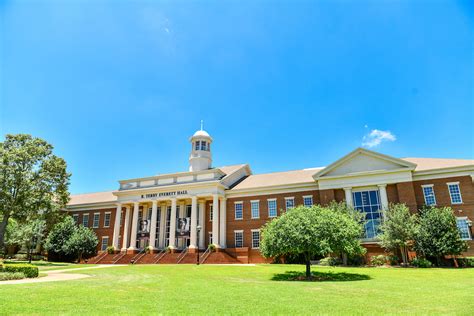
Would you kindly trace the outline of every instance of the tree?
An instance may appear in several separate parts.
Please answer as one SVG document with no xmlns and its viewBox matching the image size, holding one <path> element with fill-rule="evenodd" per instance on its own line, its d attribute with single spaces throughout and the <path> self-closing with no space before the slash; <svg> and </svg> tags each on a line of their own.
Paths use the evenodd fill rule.
<svg viewBox="0 0 474 316">
<path fill-rule="evenodd" d="M 415 249 L 418 255 L 425 257 L 436 257 L 437 265 L 439 266 L 443 256 L 449 255 L 456 256 L 467 250 L 468 247 L 466 242 L 461 239 L 460 233 L 457 227 L 456 220 L 451 208 L 447 207 L 439 208 L 431 207 L 420 210 L 419 222 L 419 226 L 415 234 Z"/>
<path fill-rule="evenodd" d="M 29 251 L 34 247 L 42 235 L 44 230 L 45 225 L 45 221 L 41 219 L 38 219 L 21 224 L 14 220 L 15 219 L 10 218 L 6 231 L 5 236 L 5 246 L 13 246 L 17 248 L 22 248 Z"/>
<path fill-rule="evenodd" d="M 279 217 L 266 224 L 262 230 L 262 241 L 260 244 L 260 251 L 266 257 L 274 257 L 288 255 L 304 255 L 306 266 L 306 275 L 307 279 L 311 279 L 311 267 L 310 260 L 316 256 L 326 256 L 333 252 L 343 251 L 350 255 L 362 253 L 365 251 L 360 243 L 360 237 L 362 233 L 362 226 L 352 217 L 347 213 L 335 211 L 328 207 L 315 206 L 309 207 L 299 206 L 290 210 Z"/>
<path fill-rule="evenodd" d="M 96 254 L 96 249 L 98 242 L 98 238 L 92 229 L 81 226 L 77 226 L 71 216 L 67 216 L 63 221 L 55 225 L 49 234 L 45 243 L 45 247 L 48 252 L 48 259 L 66 261 L 71 261 L 77 259 L 81 260 Z"/>
<path fill-rule="evenodd" d="M 395 252 L 399 250 L 401 253 L 402 259 L 405 266 L 408 264 L 408 247 L 413 241 L 417 227 L 416 216 L 410 213 L 409 208 L 404 204 L 390 204 L 389 209 L 384 212 L 384 220 L 380 226 L 381 234 L 377 237 L 380 239 L 382 247 Z"/>
<path fill-rule="evenodd" d="M 89 258 L 97 254 L 97 250 L 98 240 L 97 236 L 91 228 L 87 228 L 83 226 L 76 226 L 76 228 L 72 235 L 66 243 L 66 247 L 69 255 L 72 255 L 78 258 L 80 263 L 84 258 Z"/>
<path fill-rule="evenodd" d="M 53 147 L 44 140 L 24 134 L 6 135 L 4 142 L 0 142 L 0 250 L 4 245 L 5 231 L 10 218 L 16 219 L 20 223 L 40 217 L 46 217 L 64 208 L 69 200 L 68 188 L 70 175 L 66 170 L 66 162 L 53 154 Z"/>
</svg>

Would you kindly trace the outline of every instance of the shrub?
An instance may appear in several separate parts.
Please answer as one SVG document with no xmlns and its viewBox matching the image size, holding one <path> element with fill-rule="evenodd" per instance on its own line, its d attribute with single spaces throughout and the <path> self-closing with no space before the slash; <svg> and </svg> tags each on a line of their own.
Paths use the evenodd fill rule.
<svg viewBox="0 0 474 316">
<path fill-rule="evenodd" d="M 347 263 L 350 266 L 361 266 L 365 264 L 365 256 L 361 255 L 357 255 L 353 256 L 348 256 Z"/>
<path fill-rule="evenodd" d="M 374 266 L 380 266 L 385 265 L 387 261 L 387 257 L 384 255 L 379 255 L 375 256 L 372 256 L 370 260 L 370 264 Z"/>
<path fill-rule="evenodd" d="M 115 248 L 112 246 L 108 246 L 106 250 L 108 254 L 114 254 L 115 252 Z"/>
<path fill-rule="evenodd" d="M 411 265 L 415 267 L 422 268 L 428 268 L 432 267 L 432 263 L 428 260 L 424 258 L 415 258 L 411 261 Z"/>
<path fill-rule="evenodd" d="M 25 275 L 23 273 L 19 272 L 0 272 L 0 281 L 15 280 L 24 279 L 25 277 Z"/>
<path fill-rule="evenodd" d="M 319 261 L 319 265 L 324 266 L 333 266 L 340 265 L 341 263 L 340 259 L 335 257 L 328 257 L 324 258 Z"/>
<path fill-rule="evenodd" d="M 212 252 L 214 252 L 216 249 L 217 248 L 215 244 L 209 244 L 208 249 Z"/>
<path fill-rule="evenodd" d="M 390 255 L 388 256 L 387 257 L 387 258 L 389 262 L 390 265 L 394 266 L 399 264 L 399 257 L 395 255 Z"/>
<path fill-rule="evenodd" d="M 462 258 L 457 258 L 457 260 L 459 264 L 459 266 L 464 267 L 474 267 L 474 257 L 466 257 Z"/>
<path fill-rule="evenodd" d="M 18 272 L 23 273 L 25 277 L 30 278 L 34 278 L 38 277 L 39 273 L 38 267 L 28 264 L 7 264 L 3 265 L 3 272 L 9 272 L 14 273 Z"/>
</svg>

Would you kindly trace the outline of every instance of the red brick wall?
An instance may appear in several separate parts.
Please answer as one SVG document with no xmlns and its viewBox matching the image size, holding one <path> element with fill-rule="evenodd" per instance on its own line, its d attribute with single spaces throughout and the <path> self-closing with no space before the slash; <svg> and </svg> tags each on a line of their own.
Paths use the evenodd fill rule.
<svg viewBox="0 0 474 316">
<path fill-rule="evenodd" d="M 71 211 L 71 217 L 74 213 L 79 215 L 78 219 L 78 223 L 81 224 L 83 223 L 83 218 L 84 214 L 89 214 L 89 220 L 88 227 L 92 228 L 96 234 L 98 238 L 99 242 L 97 248 L 100 252 L 102 240 L 102 236 L 109 236 L 108 246 L 112 245 L 113 232 L 114 228 L 114 224 L 116 212 L 116 208 L 108 208 L 106 209 L 97 210 L 79 211 Z M 93 218 L 95 213 L 99 213 L 99 228 L 93 228 Z M 106 213 L 110 212 L 110 222 L 109 227 L 104 227 L 105 212 Z"/>
</svg>

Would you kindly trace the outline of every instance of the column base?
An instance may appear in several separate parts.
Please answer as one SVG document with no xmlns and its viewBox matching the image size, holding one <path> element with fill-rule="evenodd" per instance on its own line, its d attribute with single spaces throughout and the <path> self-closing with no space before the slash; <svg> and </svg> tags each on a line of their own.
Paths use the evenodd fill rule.
<svg viewBox="0 0 474 316">
<path fill-rule="evenodd" d="M 192 245 L 188 247 L 188 253 L 197 253 L 198 249 L 196 246 L 192 246 Z"/>
<path fill-rule="evenodd" d="M 139 252 L 136 248 L 132 247 L 130 247 L 126 250 L 127 254 L 134 254 Z"/>
</svg>

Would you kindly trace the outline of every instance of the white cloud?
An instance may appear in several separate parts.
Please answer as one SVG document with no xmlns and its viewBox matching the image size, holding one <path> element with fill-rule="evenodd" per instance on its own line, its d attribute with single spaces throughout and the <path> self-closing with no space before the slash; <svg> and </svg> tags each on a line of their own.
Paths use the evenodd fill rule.
<svg viewBox="0 0 474 316">
<path fill-rule="evenodd" d="M 371 148 L 375 147 L 379 145 L 384 141 L 394 141 L 396 140 L 396 136 L 389 131 L 385 131 L 374 129 L 369 132 L 371 133 L 366 134 L 363 138 L 362 146 L 366 147 Z"/>
</svg>

